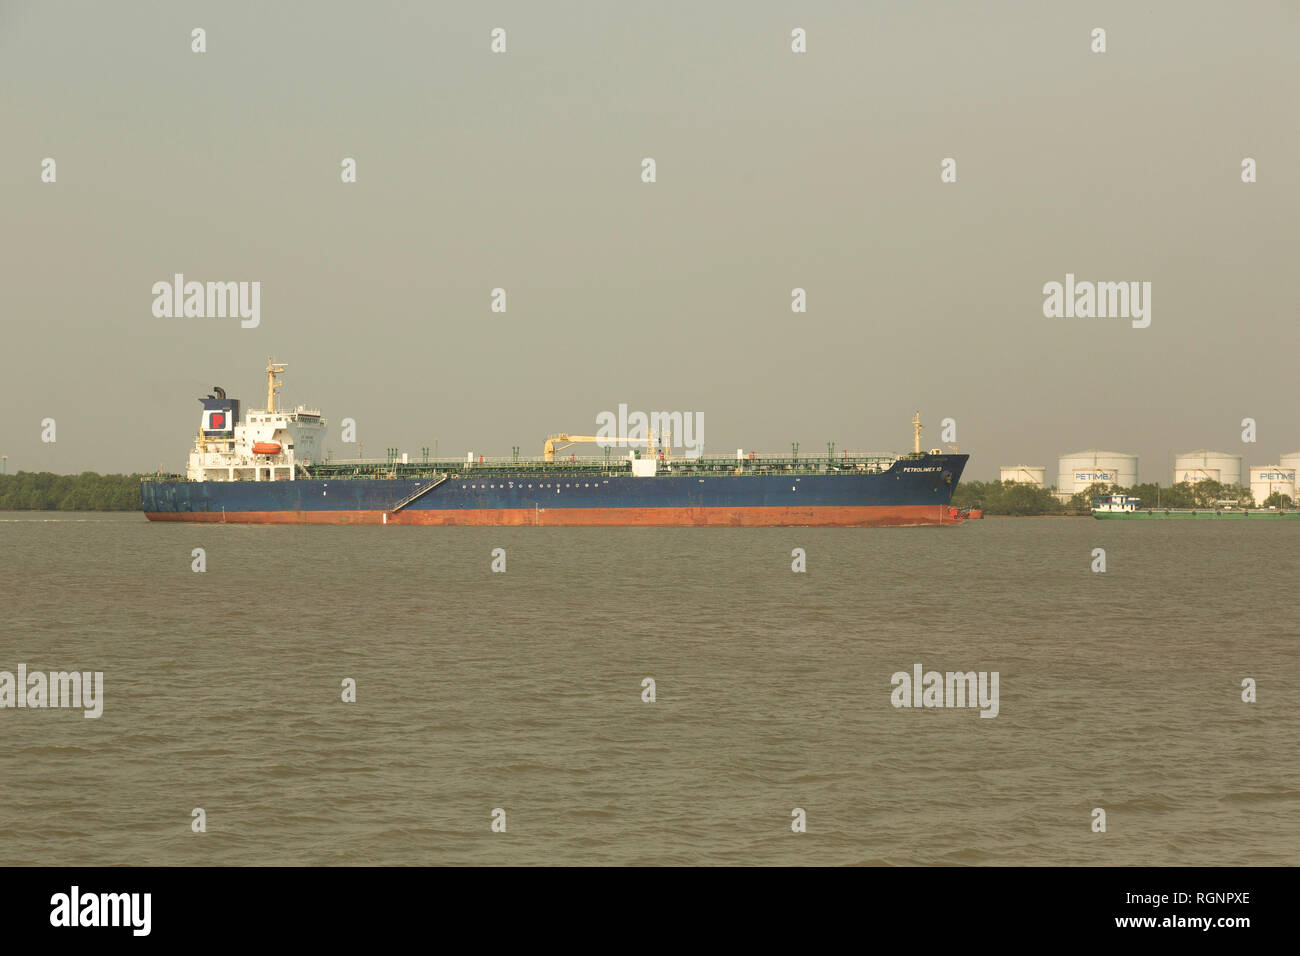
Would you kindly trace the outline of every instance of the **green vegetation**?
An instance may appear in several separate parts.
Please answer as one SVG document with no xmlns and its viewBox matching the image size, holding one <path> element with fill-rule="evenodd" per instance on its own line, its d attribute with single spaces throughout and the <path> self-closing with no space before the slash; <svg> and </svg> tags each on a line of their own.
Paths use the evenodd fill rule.
<svg viewBox="0 0 1300 956">
<path fill-rule="evenodd" d="M 1292 498 L 1279 492 L 1273 492 L 1262 502 L 1262 507 L 1275 507 L 1281 509 L 1288 509 L 1294 507 L 1294 503 Z"/>
<path fill-rule="evenodd" d="M 1153 483 L 1137 484 L 1128 488 L 1098 483 L 1072 496 L 1068 502 L 1062 503 L 1055 496 L 1055 489 L 1008 482 L 961 481 L 950 503 L 957 508 L 982 507 L 986 514 L 1019 516 L 1044 515 L 1086 515 L 1091 513 L 1091 500 L 1109 494 L 1120 494 L 1141 498 L 1144 507 L 1181 508 L 1208 508 L 1223 502 L 1236 502 L 1248 507 L 1256 507 L 1248 489 L 1207 480 L 1193 484 L 1184 482 L 1166 488 Z M 1262 506 L 1290 507 L 1290 501 L 1288 497 L 1275 493 Z"/>
<path fill-rule="evenodd" d="M 1039 515 L 1059 515 L 1067 513 L 1067 508 L 1053 496 L 1052 490 L 1021 483 L 992 481 L 988 482 L 962 480 L 951 498 L 952 506 L 961 508 L 972 507 L 981 507 L 986 514 L 1022 516 Z"/>
<path fill-rule="evenodd" d="M 61 475 L 45 472 L 20 472 L 10 475 L 0 475 L 0 511 L 35 510 L 80 511 L 138 511 L 140 507 L 140 475 L 102 475 L 92 472 L 84 472 L 79 475 Z"/>
</svg>

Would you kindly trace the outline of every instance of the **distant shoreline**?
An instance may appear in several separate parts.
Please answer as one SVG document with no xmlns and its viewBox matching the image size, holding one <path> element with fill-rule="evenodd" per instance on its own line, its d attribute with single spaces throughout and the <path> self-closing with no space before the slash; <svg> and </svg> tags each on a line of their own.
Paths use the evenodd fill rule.
<svg viewBox="0 0 1300 956">
<path fill-rule="evenodd" d="M 0 511 L 29 512 L 127 512 L 140 510 L 140 474 L 101 474 L 89 471 L 73 475 L 20 471 L 16 473 L 0 475 Z"/>
</svg>

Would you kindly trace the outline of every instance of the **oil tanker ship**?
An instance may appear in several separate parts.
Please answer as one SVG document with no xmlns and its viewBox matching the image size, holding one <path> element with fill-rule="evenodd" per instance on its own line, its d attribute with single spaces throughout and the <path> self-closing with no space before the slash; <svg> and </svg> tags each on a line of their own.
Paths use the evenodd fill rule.
<svg viewBox="0 0 1300 956">
<path fill-rule="evenodd" d="M 417 463 L 391 449 L 386 460 L 324 461 L 326 422 L 319 410 L 300 405 L 290 410 L 277 407 L 278 378 L 288 366 L 268 362 L 266 408 L 248 410 L 240 421 L 240 403 L 218 388 L 202 399 L 202 419 L 185 475 L 150 475 L 141 482 L 142 508 L 149 520 L 300 524 L 610 526 L 904 526 L 960 524 L 963 519 L 948 506 L 969 456 L 920 448 L 920 414 L 914 420 L 914 451 L 901 455 L 833 454 L 820 457 L 773 457 L 738 452 L 736 458 L 675 458 L 671 451 L 671 436 L 610 437 L 551 435 L 540 458 L 429 460 L 426 453 Z M 556 458 L 555 451 L 580 441 L 616 442 L 627 446 L 625 458 L 606 447 L 605 458 Z"/>
</svg>

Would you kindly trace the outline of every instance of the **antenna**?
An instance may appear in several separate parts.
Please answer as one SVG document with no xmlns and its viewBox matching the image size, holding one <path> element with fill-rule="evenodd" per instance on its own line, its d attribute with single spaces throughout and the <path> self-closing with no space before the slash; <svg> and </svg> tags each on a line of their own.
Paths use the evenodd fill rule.
<svg viewBox="0 0 1300 956">
<path fill-rule="evenodd" d="M 284 373 L 288 364 L 275 362 L 272 356 L 268 361 L 268 365 L 266 370 L 268 377 L 268 389 L 266 410 L 268 414 L 275 412 L 275 394 L 282 387 L 282 383 L 276 382 L 276 376 Z"/>
</svg>

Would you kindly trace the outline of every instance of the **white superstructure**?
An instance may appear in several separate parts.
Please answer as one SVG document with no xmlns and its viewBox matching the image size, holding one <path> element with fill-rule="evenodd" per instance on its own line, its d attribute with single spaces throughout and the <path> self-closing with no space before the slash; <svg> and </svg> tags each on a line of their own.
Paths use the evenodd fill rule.
<svg viewBox="0 0 1300 956">
<path fill-rule="evenodd" d="M 248 410 L 243 421 L 239 421 L 239 400 L 226 398 L 223 389 L 215 388 L 216 394 L 199 399 L 204 407 L 200 428 L 190 457 L 186 476 L 193 481 L 245 481 L 296 480 L 313 463 L 322 460 L 326 423 L 319 410 L 300 405 L 290 411 L 276 409 L 276 392 L 281 388 L 275 377 L 286 371 L 287 365 L 275 363 L 272 358 L 267 365 L 268 387 L 266 408 Z"/>
<path fill-rule="evenodd" d="M 1135 513 L 1141 504 L 1141 498 L 1119 495 L 1109 495 L 1092 500 L 1092 511 L 1104 513 Z"/>
</svg>

